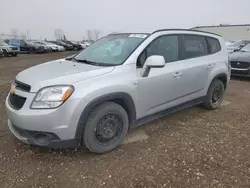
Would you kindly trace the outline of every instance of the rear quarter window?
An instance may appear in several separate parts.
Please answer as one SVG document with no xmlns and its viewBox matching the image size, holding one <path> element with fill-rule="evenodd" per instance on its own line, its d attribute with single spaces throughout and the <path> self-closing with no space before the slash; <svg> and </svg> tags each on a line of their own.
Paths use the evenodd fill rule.
<svg viewBox="0 0 250 188">
<path fill-rule="evenodd" d="M 194 35 L 190 35 L 188 34 L 183 36 L 183 45 L 185 57 L 186 59 L 198 57 L 207 55 L 208 53 L 208 51 L 205 37 L 204 36 Z"/>
<path fill-rule="evenodd" d="M 219 52 L 221 50 L 221 46 L 218 40 L 218 39 L 213 38 L 209 37 L 206 38 L 208 45 L 209 53 L 212 54 Z"/>
</svg>

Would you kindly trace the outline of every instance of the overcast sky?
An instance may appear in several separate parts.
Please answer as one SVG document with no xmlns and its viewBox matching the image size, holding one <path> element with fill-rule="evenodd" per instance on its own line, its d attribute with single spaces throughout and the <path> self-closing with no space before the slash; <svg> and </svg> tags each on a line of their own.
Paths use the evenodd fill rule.
<svg viewBox="0 0 250 188">
<path fill-rule="evenodd" d="M 29 31 L 29 36 L 33 38 L 40 38 L 55 39 L 54 30 L 58 28 L 62 29 L 70 40 L 81 40 L 86 33 L 86 29 L 100 29 L 106 34 L 115 31 L 149 31 L 162 28 L 188 28 L 200 25 L 217 25 L 221 23 L 228 24 L 241 24 L 250 23 L 250 0 L 0 0 L 0 33 L 10 33 L 12 29 L 18 29 L 19 32 L 25 32 Z"/>
</svg>

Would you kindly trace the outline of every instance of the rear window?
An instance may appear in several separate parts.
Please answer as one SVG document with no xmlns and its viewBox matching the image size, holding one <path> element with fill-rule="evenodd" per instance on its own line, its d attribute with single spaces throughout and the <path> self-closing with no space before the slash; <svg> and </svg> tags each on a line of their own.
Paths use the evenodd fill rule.
<svg viewBox="0 0 250 188">
<path fill-rule="evenodd" d="M 184 35 L 184 48 L 185 58 L 191 58 L 203 56 L 208 54 L 208 51 L 206 42 L 205 37 L 196 35 Z"/>
<path fill-rule="evenodd" d="M 219 52 L 221 49 L 221 47 L 219 41 L 217 39 L 209 37 L 207 37 L 207 40 L 209 48 L 209 53 L 212 54 Z"/>
</svg>

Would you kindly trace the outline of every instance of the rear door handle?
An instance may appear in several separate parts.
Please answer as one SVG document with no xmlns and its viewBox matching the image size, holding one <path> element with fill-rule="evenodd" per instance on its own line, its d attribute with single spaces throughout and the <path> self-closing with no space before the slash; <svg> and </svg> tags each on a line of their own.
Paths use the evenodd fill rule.
<svg viewBox="0 0 250 188">
<path fill-rule="evenodd" d="M 176 72 L 172 75 L 175 77 L 180 77 L 184 74 L 181 72 Z"/>
<path fill-rule="evenodd" d="M 210 69 L 212 69 L 214 66 L 214 64 L 209 64 L 207 68 Z"/>
</svg>

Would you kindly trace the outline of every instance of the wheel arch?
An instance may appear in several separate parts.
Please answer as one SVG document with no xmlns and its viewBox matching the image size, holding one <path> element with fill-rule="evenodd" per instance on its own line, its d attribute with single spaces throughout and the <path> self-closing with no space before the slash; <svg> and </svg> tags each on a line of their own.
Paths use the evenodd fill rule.
<svg viewBox="0 0 250 188">
<path fill-rule="evenodd" d="M 135 104 L 132 98 L 128 93 L 122 92 L 114 92 L 116 93 L 112 93 L 104 95 L 92 100 L 84 109 L 82 113 L 77 124 L 77 126 L 75 134 L 75 138 L 80 138 L 85 125 L 87 119 L 93 108 L 105 102 L 113 102 L 122 106 L 126 111 L 128 115 L 129 119 L 129 124 L 131 125 L 135 123 L 136 119 L 136 111 Z"/>
<path fill-rule="evenodd" d="M 217 75 L 212 79 L 212 80 L 210 84 L 216 79 L 220 80 L 220 82 L 221 80 L 224 86 L 225 91 L 227 88 L 227 83 L 228 77 L 226 73 L 221 73 Z"/>
</svg>

